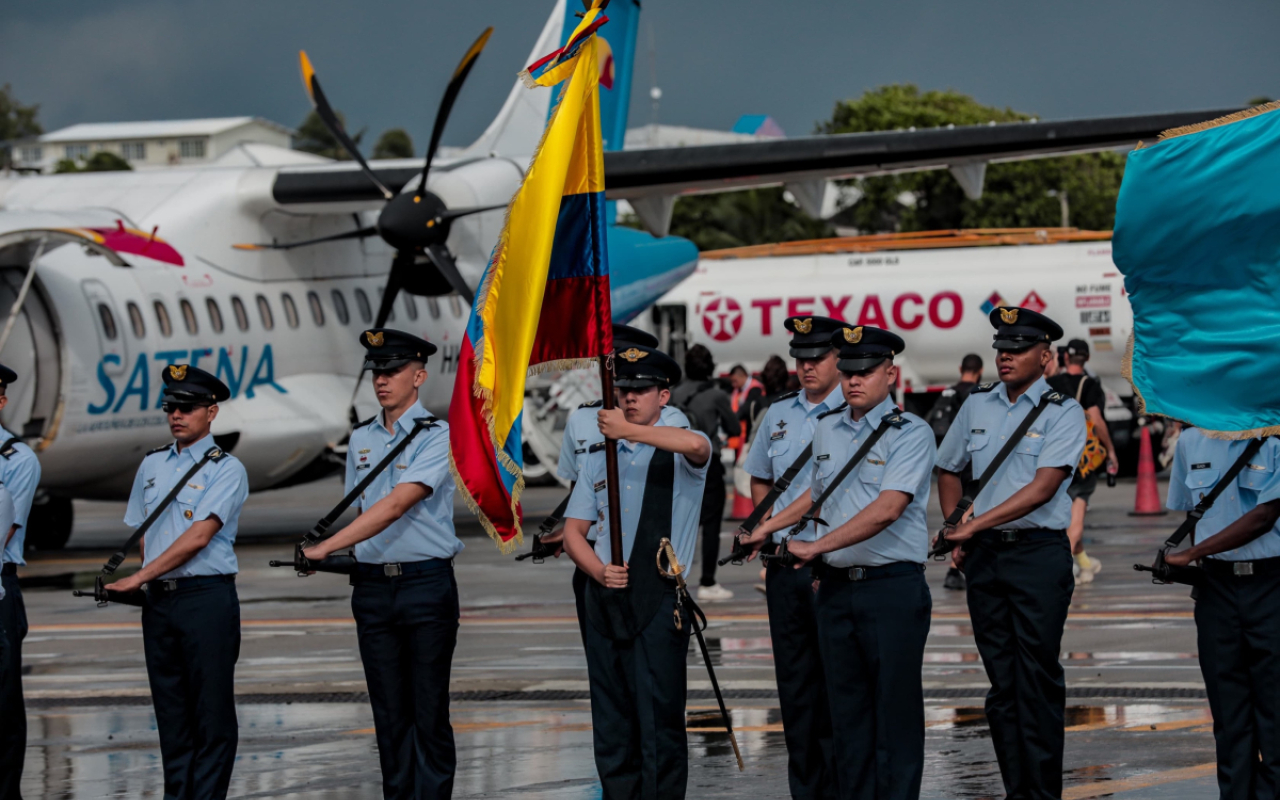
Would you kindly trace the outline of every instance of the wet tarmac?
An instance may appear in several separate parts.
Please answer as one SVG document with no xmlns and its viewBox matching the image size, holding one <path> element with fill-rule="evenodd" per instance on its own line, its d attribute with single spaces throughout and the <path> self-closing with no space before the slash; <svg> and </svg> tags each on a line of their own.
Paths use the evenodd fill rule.
<svg viewBox="0 0 1280 800">
<path fill-rule="evenodd" d="M 1106 564 L 1095 582 L 1077 588 L 1063 648 L 1069 695 L 1065 799 L 1114 795 L 1126 799 L 1207 797 L 1215 791 L 1211 726 L 1196 657 L 1192 607 L 1184 587 L 1158 587 L 1131 570 L 1132 562 L 1148 561 L 1177 519 L 1128 517 L 1134 486 L 1122 483 L 1116 490 L 1099 489 L 1087 534 L 1089 552 Z M 338 485 L 331 481 L 253 496 L 245 512 L 239 558 L 244 641 L 237 674 L 240 749 L 231 791 L 235 797 L 379 798 L 377 757 L 345 579 L 327 574 L 300 579 L 265 562 L 287 556 L 293 540 L 338 496 Z M 569 585 L 572 567 L 566 560 L 513 564 L 469 521 L 459 525 L 468 546 L 455 565 L 464 608 L 451 688 L 459 762 L 455 797 L 599 798 L 593 765 L 586 674 Z M 23 790 L 31 798 L 161 797 L 161 766 L 146 682 L 137 609 L 103 608 L 70 596 L 69 586 L 89 584 L 108 551 L 124 538 L 120 504 L 78 503 L 77 528 L 69 550 L 37 557 L 23 573 L 31 628 L 25 649 L 30 736 Z M 690 798 L 786 797 L 786 761 L 763 598 L 756 590 L 757 566 L 724 567 L 719 576 L 737 597 L 710 607 L 709 644 L 747 763 L 739 775 L 723 727 L 697 713 L 715 709 L 704 665 L 690 648 Z M 934 798 L 1003 796 L 981 704 L 988 685 L 974 644 L 962 593 L 943 590 L 941 564 L 927 570 L 934 599 L 933 621 L 923 671 L 928 708 L 924 796 Z M 533 519 L 560 499 L 560 489 L 533 489 L 525 498 Z"/>
</svg>

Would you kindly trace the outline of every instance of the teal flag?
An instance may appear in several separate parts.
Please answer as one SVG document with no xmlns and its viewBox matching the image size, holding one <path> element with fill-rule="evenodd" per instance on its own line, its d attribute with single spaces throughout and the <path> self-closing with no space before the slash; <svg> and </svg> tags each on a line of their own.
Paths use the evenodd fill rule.
<svg viewBox="0 0 1280 800">
<path fill-rule="evenodd" d="M 1134 151 L 1129 157 L 1118 201 L 1113 244 L 1113 259 L 1123 274 L 1135 321 L 1125 370 L 1147 412 L 1178 419 L 1225 438 L 1247 438 L 1262 432 L 1280 434 L 1280 112 L 1279 102 L 1191 128 L 1166 132 L 1157 143 Z"/>
</svg>

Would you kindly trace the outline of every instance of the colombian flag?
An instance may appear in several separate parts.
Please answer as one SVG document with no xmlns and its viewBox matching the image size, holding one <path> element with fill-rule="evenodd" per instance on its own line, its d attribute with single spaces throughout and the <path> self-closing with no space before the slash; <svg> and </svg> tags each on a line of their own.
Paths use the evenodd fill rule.
<svg viewBox="0 0 1280 800">
<path fill-rule="evenodd" d="M 514 550 L 521 543 L 520 496 L 524 487 L 521 422 L 528 373 L 584 367 L 612 348 L 601 129 L 598 92 L 598 27 L 607 21 L 596 0 L 565 46 L 520 73 L 526 84 L 543 87 L 566 83 L 520 188 L 509 206 L 506 222 L 480 285 L 465 334 L 450 410 L 451 468 L 462 496 L 504 553 Z"/>
</svg>

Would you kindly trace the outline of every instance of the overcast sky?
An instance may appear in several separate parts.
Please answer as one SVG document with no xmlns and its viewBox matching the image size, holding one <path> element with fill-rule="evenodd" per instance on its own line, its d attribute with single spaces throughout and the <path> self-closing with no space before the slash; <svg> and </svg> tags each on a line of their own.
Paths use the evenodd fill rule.
<svg viewBox="0 0 1280 800">
<path fill-rule="evenodd" d="M 663 91 L 659 122 L 726 129 L 743 113 L 770 113 L 791 136 L 810 133 L 838 100 L 886 83 L 913 82 L 924 88 L 951 88 L 1046 119 L 1239 106 L 1255 95 L 1280 96 L 1280 3 L 1275 0 L 1062 0 L 903 0 L 891 1 L 644 0 L 630 125 L 649 123 L 651 73 Z M 468 44 L 488 24 L 497 29 L 456 106 L 444 143 L 462 146 L 477 136 L 500 106 L 554 3 L 549 0 L 360 0 L 10 0 L 0 25 L 0 84 L 9 82 L 20 100 L 41 105 L 40 118 L 47 131 L 78 122 L 256 115 L 296 127 L 309 109 L 298 75 L 296 51 L 308 49 L 332 103 L 346 113 L 351 129 L 368 126 L 371 140 L 388 126 L 408 128 L 420 154 L 446 79 Z M 657 59 L 651 70 L 650 34 Z"/>
</svg>

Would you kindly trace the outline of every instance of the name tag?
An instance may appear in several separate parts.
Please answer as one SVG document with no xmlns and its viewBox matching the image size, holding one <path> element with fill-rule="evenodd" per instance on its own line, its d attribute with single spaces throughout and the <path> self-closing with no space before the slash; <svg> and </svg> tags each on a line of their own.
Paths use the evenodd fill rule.
<svg viewBox="0 0 1280 800">
<path fill-rule="evenodd" d="M 597 492 L 603 491 L 607 485 L 607 480 L 602 480 L 594 484 L 594 491 Z"/>
<path fill-rule="evenodd" d="M 1195 463 L 1190 466 L 1191 470 L 1196 470 L 1207 469 L 1211 468 L 1212 464 L 1211 462 L 1203 462 L 1201 463 Z"/>
<path fill-rule="evenodd" d="M 822 461 L 829 460 L 832 454 L 827 453 L 825 454 L 821 454 L 815 457 L 815 461 Z"/>
<path fill-rule="evenodd" d="M 587 452 L 585 448 L 574 449 L 574 454 L 577 455 Z"/>
<path fill-rule="evenodd" d="M 984 435 L 987 433 L 986 429 L 971 429 L 971 435 Z"/>
<path fill-rule="evenodd" d="M 371 468 L 371 465 L 367 464 L 359 464 L 354 468 L 358 471 Z"/>
</svg>

